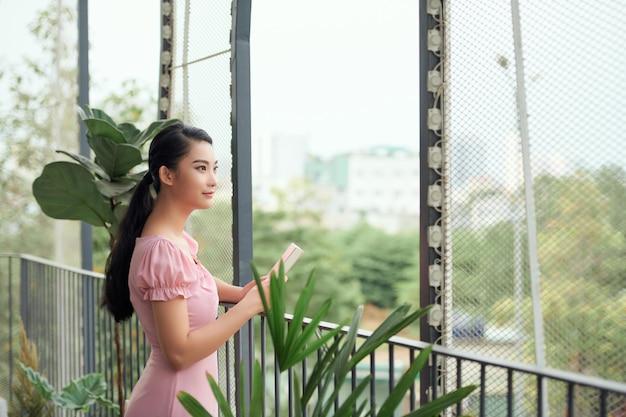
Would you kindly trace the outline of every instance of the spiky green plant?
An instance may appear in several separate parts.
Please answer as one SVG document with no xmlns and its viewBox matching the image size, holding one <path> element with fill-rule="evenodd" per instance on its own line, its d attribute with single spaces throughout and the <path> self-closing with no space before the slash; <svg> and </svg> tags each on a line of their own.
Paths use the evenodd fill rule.
<svg viewBox="0 0 626 417">
<path fill-rule="evenodd" d="M 429 307 L 410 312 L 410 305 L 403 305 L 395 309 L 363 343 L 357 346 L 357 336 L 363 309 L 359 307 L 353 317 L 347 332 L 341 333 L 342 325 L 320 336 L 315 332 L 329 308 L 331 301 L 327 301 L 306 326 L 304 321 L 315 283 L 315 271 L 310 273 L 305 287 L 298 299 L 291 324 L 287 327 L 284 308 L 286 288 L 284 267 L 281 263 L 278 273 L 270 275 L 270 293 L 269 300 L 260 292 L 279 370 L 283 372 L 298 364 L 312 353 L 319 350 L 323 353 L 314 366 L 295 404 L 295 416 L 303 416 L 306 409 L 306 416 L 317 417 L 331 416 L 338 417 L 374 415 L 378 417 L 391 417 L 400 405 L 419 372 L 428 361 L 432 347 L 423 350 L 404 373 L 378 410 L 374 412 L 366 400 L 358 400 L 371 381 L 372 375 L 365 377 L 346 398 L 340 400 L 340 391 L 347 377 L 360 362 L 396 334 L 428 313 Z M 404 417 L 436 417 L 445 409 L 459 402 L 473 391 L 477 386 L 466 386 L 433 400 Z M 259 417 L 263 415 L 263 400 L 264 386 L 259 362 L 255 361 L 249 413 L 243 410 L 242 416 Z M 212 416 L 199 402 L 188 393 L 182 391 L 176 396 L 192 417 Z M 232 411 L 216 381 L 208 374 L 208 380 L 222 414 L 226 417 L 232 417 Z M 261 287 L 260 275 L 252 263 L 255 282 Z M 300 387 L 296 373 L 294 387 Z"/>
</svg>

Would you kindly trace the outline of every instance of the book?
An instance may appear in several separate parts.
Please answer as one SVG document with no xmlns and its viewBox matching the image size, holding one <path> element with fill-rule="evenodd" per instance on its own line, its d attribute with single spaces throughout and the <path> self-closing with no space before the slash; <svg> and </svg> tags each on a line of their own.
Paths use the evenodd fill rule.
<svg viewBox="0 0 626 417">
<path fill-rule="evenodd" d="M 293 267 L 303 254 L 303 250 L 298 246 L 292 242 L 287 248 L 272 268 L 268 274 L 269 276 L 273 272 L 277 274 L 280 266 L 280 262 L 282 259 L 284 266 L 284 272 L 286 273 Z"/>
</svg>

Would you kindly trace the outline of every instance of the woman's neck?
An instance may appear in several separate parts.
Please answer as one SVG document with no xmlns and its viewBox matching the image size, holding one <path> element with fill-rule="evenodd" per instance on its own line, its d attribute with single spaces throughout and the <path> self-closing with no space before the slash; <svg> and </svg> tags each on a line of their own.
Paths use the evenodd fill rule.
<svg viewBox="0 0 626 417">
<path fill-rule="evenodd" d="M 160 234 L 177 237 L 182 236 L 190 214 L 190 212 L 181 210 L 179 205 L 173 204 L 168 204 L 168 200 L 156 199 L 153 210 L 146 221 L 142 235 L 147 235 Z"/>
</svg>

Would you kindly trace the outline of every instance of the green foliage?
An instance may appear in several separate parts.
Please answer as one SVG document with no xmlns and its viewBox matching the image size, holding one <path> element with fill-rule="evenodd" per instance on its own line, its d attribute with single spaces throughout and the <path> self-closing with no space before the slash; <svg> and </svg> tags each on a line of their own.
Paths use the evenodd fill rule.
<svg viewBox="0 0 626 417">
<path fill-rule="evenodd" d="M 478 231 L 461 229 L 452 230 L 454 284 L 455 288 L 453 295 L 455 308 L 462 310 L 470 308 L 477 314 L 485 315 L 502 298 L 513 294 L 513 275 L 514 231 L 512 225 L 506 221 L 495 225 L 485 230 Z M 486 277 L 489 279 L 489 285 L 476 285 Z M 526 245 L 522 245 L 522 252 L 527 254 Z M 525 260 L 527 256 L 522 256 Z"/>
<path fill-rule="evenodd" d="M 51 157 L 50 143 L 66 146 L 76 140 L 77 122 L 74 111 L 76 96 L 76 60 L 69 48 L 61 47 L 64 43 L 63 27 L 72 27 L 72 8 L 60 7 L 55 2 L 37 13 L 34 21 L 29 24 L 30 32 L 40 54 L 37 59 L 25 55 L 18 64 L 3 60 L 0 64 L 0 82 L 6 87 L 2 93 L 3 112 L 0 116 L 0 200 L 2 204 L 0 211 L 0 246 L 3 252 L 23 252 L 49 258 L 54 251 L 52 236 L 52 220 L 34 207 L 30 190 L 30 185 L 37 172 Z"/>
<path fill-rule="evenodd" d="M 87 137 L 89 145 L 95 156 L 93 160 L 78 154 L 64 151 L 56 151 L 72 158 L 73 162 L 60 161 L 47 164 L 40 175 L 33 183 L 32 188 L 34 196 L 44 213 L 53 218 L 60 219 L 81 220 L 95 226 L 105 227 L 113 241 L 117 233 L 117 226 L 127 206 L 128 199 L 144 172 L 133 171 L 143 162 L 141 147 L 164 128 L 179 121 L 172 119 L 152 122 L 143 132 L 130 123 L 117 123 L 104 111 L 86 106 L 80 112 L 81 118 L 87 129 Z"/>
<path fill-rule="evenodd" d="M 336 233 L 321 226 L 314 216 L 302 211 L 296 212 L 278 211 L 272 212 L 256 209 L 253 213 L 254 235 L 254 262 L 261 271 L 271 269 L 280 253 L 276 253 L 276 248 L 285 248 L 290 242 L 306 242 L 307 249 L 294 270 L 315 270 L 317 278 L 317 289 L 311 300 L 309 308 L 311 312 L 319 310 L 328 298 L 333 298 L 333 309 L 329 311 L 328 320 L 336 323 L 349 320 L 355 309 L 365 301 L 358 278 L 354 275 L 350 261 Z M 290 290 L 286 295 L 286 309 L 292 312 L 297 301 L 297 297 L 306 284 L 306 280 L 290 279 Z"/>
<path fill-rule="evenodd" d="M 53 417 L 55 409 L 54 405 L 49 403 L 36 389 L 30 381 L 26 372 L 22 371 L 17 373 L 17 380 L 12 384 L 13 400 L 10 405 L 9 412 L 9 417 L 19 417 L 23 415 L 27 415 L 31 417 Z M 18 363 L 23 363 L 31 369 L 37 370 L 39 366 L 39 361 L 37 351 L 35 345 L 28 340 L 23 324 L 20 319 L 20 330 Z"/>
<path fill-rule="evenodd" d="M 285 301 L 286 295 L 284 267 L 281 260 L 278 275 L 272 271 L 270 278 L 271 286 L 270 300 L 267 300 L 264 293 L 260 293 L 263 303 L 280 371 L 284 371 L 300 362 L 338 334 L 342 328 L 338 327 L 328 332 L 322 337 L 308 344 L 317 327 L 325 316 L 331 304 L 331 299 L 327 300 L 319 311 L 312 319 L 310 324 L 304 327 L 303 323 L 313 291 L 315 279 L 315 272 L 311 272 L 304 290 L 300 293 L 291 324 L 287 326 L 285 319 Z M 260 274 L 253 264 L 254 275 L 257 285 L 261 287 Z"/>
<path fill-rule="evenodd" d="M 111 409 L 118 411 L 118 406 L 105 398 L 106 390 L 106 382 L 103 375 L 96 373 L 86 375 L 76 380 L 74 380 L 59 393 L 57 393 L 47 380 L 38 372 L 18 361 L 19 366 L 42 397 L 46 400 L 53 403 L 56 407 L 67 410 L 80 411 L 86 412 L 94 405 Z"/>
<path fill-rule="evenodd" d="M 613 167 L 604 167 L 594 174 L 586 171 L 580 171 L 568 177 L 558 178 L 545 176 L 537 180 L 537 186 L 541 192 L 543 198 L 537 202 L 538 208 L 538 242 L 540 254 L 547 254 L 542 257 L 542 272 L 547 278 L 567 277 L 572 279 L 587 278 L 606 286 L 611 294 L 626 288 L 626 236 L 622 227 L 624 197 L 626 193 L 626 183 L 624 171 Z"/>
<path fill-rule="evenodd" d="M 558 279 L 546 282 L 542 291 L 542 296 L 544 315 L 549 331 L 546 331 L 546 344 L 552 365 L 560 369 L 566 369 L 577 373 L 599 375 L 609 380 L 622 381 L 626 367 L 626 360 L 621 352 L 626 335 L 626 324 L 623 318 L 626 313 L 626 294 L 622 293 L 612 297 L 607 296 L 605 288 L 600 284 L 583 279 L 567 280 Z M 574 304 L 579 308 L 569 308 Z"/>
<path fill-rule="evenodd" d="M 409 233 L 392 235 L 362 222 L 351 228 L 339 234 L 340 246 L 344 248 L 346 259 L 351 263 L 353 276 L 359 280 L 366 302 L 385 308 L 394 308 L 397 304 L 397 299 L 395 287 L 406 281 L 419 281 L 417 272 L 419 257 L 419 243 L 418 236 Z"/>
<path fill-rule="evenodd" d="M 623 168 L 609 165 L 594 171 L 580 170 L 566 176 L 541 175 L 534 182 L 537 223 L 537 250 L 540 263 L 541 293 L 547 364 L 552 367 L 614 380 L 622 380 L 626 362 L 623 356 L 618 354 L 626 334 L 626 324 L 623 319 L 624 291 L 626 287 L 626 225 L 623 208 L 626 203 L 626 174 Z M 531 326 L 533 321 L 528 258 L 528 245 L 525 228 L 526 220 L 522 218 L 517 226 L 508 220 L 480 229 L 452 229 L 453 303 L 456 309 L 469 311 L 477 315 L 484 315 L 490 326 L 510 327 L 519 312 L 521 321 L 526 325 L 523 357 L 532 360 L 534 350 Z M 517 250 L 521 261 L 521 298 L 515 299 L 515 255 Z M 520 250 L 514 247 L 516 228 L 521 235 Z"/>
<path fill-rule="evenodd" d="M 371 375 L 367 377 L 345 398 L 340 397 L 341 388 L 357 365 L 397 333 L 428 313 L 428 309 L 420 309 L 410 313 L 408 304 L 398 307 L 387 318 L 362 344 L 357 345 L 357 335 L 363 307 L 358 308 L 346 333 L 341 333 L 342 325 L 320 336 L 316 334 L 317 326 L 327 312 L 330 302 L 311 319 L 311 323 L 304 326 L 305 315 L 315 282 L 315 273 L 311 272 L 304 291 L 300 294 L 291 323 L 288 327 L 285 320 L 286 277 L 281 263 L 278 273 L 270 275 L 270 292 L 269 301 L 261 291 L 268 326 L 280 372 L 296 369 L 298 364 L 316 352 L 323 352 L 315 364 L 295 402 L 295 415 L 300 415 L 319 416 L 354 416 L 375 415 L 379 417 L 390 417 L 399 406 L 403 398 L 414 382 L 417 375 L 428 360 L 432 348 L 423 349 L 405 372 L 378 411 L 368 409 L 369 402 L 360 398 L 371 380 Z M 410 416 L 437 416 L 446 408 L 457 403 L 470 394 L 477 387 L 468 386 L 445 395 L 429 403 L 419 410 L 406 414 Z M 241 415 L 252 417 L 263 416 L 263 402 L 261 396 L 264 390 L 260 366 L 257 360 L 254 371 L 250 412 Z M 176 397 L 193 417 L 211 416 L 189 393 L 181 392 Z M 209 382 L 224 416 L 232 416 L 230 405 L 225 399 L 218 384 L 209 376 Z M 260 275 L 253 263 L 252 267 L 256 283 L 261 286 Z M 294 387 L 301 387 L 296 371 Z M 333 414 L 335 403 L 339 403 L 337 411 Z"/>
</svg>

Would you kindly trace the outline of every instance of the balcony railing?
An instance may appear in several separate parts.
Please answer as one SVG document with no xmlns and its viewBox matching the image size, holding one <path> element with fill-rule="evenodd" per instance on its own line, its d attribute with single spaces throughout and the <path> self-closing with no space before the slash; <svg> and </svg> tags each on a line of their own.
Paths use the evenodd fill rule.
<svg viewBox="0 0 626 417">
<path fill-rule="evenodd" d="M 108 398 L 117 402 L 118 394 L 114 322 L 106 312 L 98 307 L 102 284 L 102 274 L 67 267 L 27 255 L 0 255 L 0 347 L 0 396 L 12 401 L 11 383 L 15 381 L 19 326 L 21 318 L 29 339 L 37 347 L 40 369 L 55 388 L 59 389 L 86 373 L 101 372 L 108 383 Z M 529 365 L 481 356 L 434 345 L 430 363 L 436 370 L 434 380 L 428 382 L 431 399 L 458 387 L 474 384 L 479 387 L 471 396 L 451 410 L 451 415 L 504 416 L 626 416 L 626 383 L 603 380 L 580 374 L 540 368 Z M 425 347 L 424 343 L 395 336 L 356 368 L 342 388 L 346 396 L 366 374 L 373 377 L 365 398 L 372 405 L 381 404 L 402 373 Z M 315 356 L 281 375 L 276 371 L 265 321 L 260 316 L 250 328 L 255 332 L 256 355 L 262 366 L 266 384 L 265 415 L 294 415 L 296 392 L 294 372 L 304 381 L 316 358 Z M 150 352 L 136 319 L 132 319 L 120 326 L 121 355 L 123 359 L 122 391 L 127 399 Z M 240 409 L 235 391 L 239 383 L 234 364 L 233 343 L 229 342 L 220 352 L 220 384 L 234 410 Z M 396 415 L 402 415 L 420 406 L 420 381 L 416 381 Z M 338 325 L 322 322 L 318 330 L 323 333 Z M 372 333 L 360 330 L 357 337 L 365 339 Z M 98 415 L 106 415 L 102 409 Z"/>
</svg>

